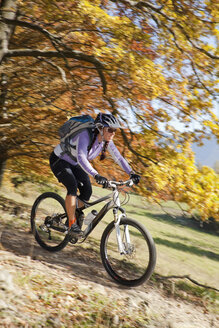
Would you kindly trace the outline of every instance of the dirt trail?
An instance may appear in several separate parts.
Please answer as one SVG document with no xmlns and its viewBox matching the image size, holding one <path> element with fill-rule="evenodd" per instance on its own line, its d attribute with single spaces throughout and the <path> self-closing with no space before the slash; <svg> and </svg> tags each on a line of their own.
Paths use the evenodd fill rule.
<svg viewBox="0 0 219 328">
<path fill-rule="evenodd" d="M 8 313 L 7 319 L 3 316 L 4 319 L 1 327 L 18 327 L 15 325 L 11 325 L 10 318 L 16 317 L 19 322 L 32 322 L 34 319 L 34 312 L 30 312 L 30 305 L 38 307 L 39 296 L 34 296 L 32 291 L 27 288 L 22 289 L 19 284 L 16 284 L 16 276 L 20 277 L 23 273 L 27 278 L 36 275 L 45 275 L 49 277 L 58 285 L 61 284 L 66 287 L 66 293 L 73 285 L 83 296 L 85 290 L 100 294 L 106 299 L 121 304 L 121 312 L 130 313 L 138 313 L 142 316 L 145 315 L 149 320 L 146 327 L 151 328 L 215 328 L 219 327 L 219 318 L 213 313 L 209 313 L 204 306 L 192 303 L 173 296 L 167 297 L 164 289 L 160 288 L 151 282 L 136 288 L 123 288 L 115 284 L 107 275 L 101 263 L 97 249 L 96 241 L 91 238 L 86 242 L 88 249 L 84 249 L 81 245 L 68 245 L 63 251 L 53 254 L 49 253 L 38 246 L 27 228 L 16 224 L 12 227 L 11 220 L 7 221 L 9 213 L 12 220 L 14 214 L 9 211 L 10 206 L 5 203 L 6 209 L 0 209 L 0 215 L 1 219 L 0 224 L 0 292 L 1 296 L 0 301 L 0 313 Z M 112 327 L 123 327 L 117 313 Z M 21 311 L 21 304 L 17 301 L 19 293 L 23 306 Z M 25 220 L 25 212 L 28 217 L 27 206 L 26 210 L 22 210 Z M 57 322 L 53 327 L 62 327 Z M 13 306 L 8 303 L 10 299 Z M 17 325 L 22 328 L 22 323 Z M 44 314 L 40 312 L 40 317 Z M 27 302 L 28 306 L 24 306 Z"/>
</svg>

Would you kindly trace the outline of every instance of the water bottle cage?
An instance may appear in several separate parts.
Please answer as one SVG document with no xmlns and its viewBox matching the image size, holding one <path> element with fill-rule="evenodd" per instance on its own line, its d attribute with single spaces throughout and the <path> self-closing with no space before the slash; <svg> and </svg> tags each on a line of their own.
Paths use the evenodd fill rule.
<svg viewBox="0 0 219 328">
<path fill-rule="evenodd" d="M 88 215 L 85 217 L 84 222 L 85 225 L 89 225 L 93 220 L 96 216 L 97 215 L 97 211 L 96 210 L 92 210 L 89 214 L 88 212 Z"/>
</svg>

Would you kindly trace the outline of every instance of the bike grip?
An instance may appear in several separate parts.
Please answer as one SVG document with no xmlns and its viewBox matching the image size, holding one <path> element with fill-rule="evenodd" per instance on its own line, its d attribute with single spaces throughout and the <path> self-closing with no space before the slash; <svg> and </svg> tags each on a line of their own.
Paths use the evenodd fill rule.
<svg viewBox="0 0 219 328">
<path fill-rule="evenodd" d="M 103 188 L 107 188 L 108 186 L 108 181 L 106 181 L 103 185 L 102 189 Z"/>
</svg>

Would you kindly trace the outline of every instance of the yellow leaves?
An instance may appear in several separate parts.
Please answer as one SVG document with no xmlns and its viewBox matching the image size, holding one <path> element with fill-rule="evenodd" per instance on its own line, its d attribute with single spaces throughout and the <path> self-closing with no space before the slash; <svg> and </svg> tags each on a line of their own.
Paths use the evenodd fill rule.
<svg viewBox="0 0 219 328">
<path fill-rule="evenodd" d="M 203 120 L 203 125 L 204 125 L 210 128 L 213 134 L 217 136 L 218 138 L 219 136 L 219 126 L 218 122 L 214 122 L 209 120 L 205 120 L 204 122 Z"/>
<path fill-rule="evenodd" d="M 83 13 L 89 15 L 90 20 L 92 24 L 96 24 L 106 28 L 120 27 L 120 28 L 130 24 L 130 20 L 126 17 L 112 16 L 110 15 L 102 9 L 99 5 L 100 5 L 99 1 L 95 1 L 81 0 L 79 6 L 81 10 L 81 14 L 83 15 Z"/>
<path fill-rule="evenodd" d="M 219 29 L 215 28 L 214 30 L 213 28 L 213 34 L 214 32 L 215 36 L 219 38 Z"/>
<path fill-rule="evenodd" d="M 204 221 L 212 216 L 215 220 L 219 220 L 219 175 L 216 174 L 213 169 L 206 167 L 202 167 L 199 171 L 194 162 L 194 158 L 190 157 L 189 147 L 188 150 L 188 157 L 185 146 L 184 153 L 176 153 L 174 157 L 166 158 L 160 165 L 151 165 L 143 174 L 145 180 L 145 184 L 150 186 L 150 191 L 144 189 L 143 194 L 156 199 L 159 201 L 163 198 L 164 200 L 171 199 L 180 202 L 186 203 L 190 212 L 195 211 Z"/>
<path fill-rule="evenodd" d="M 149 8 L 146 16 L 139 11 L 133 11 L 129 3 L 113 2 L 113 6 L 99 0 L 69 0 L 64 1 L 40 0 L 28 7 L 29 1 L 21 8 L 23 19 L 45 28 L 56 36 L 56 48 L 47 38 L 37 31 L 16 27 L 11 48 L 43 49 L 57 51 L 59 55 L 63 52 L 63 58 L 52 58 L 48 59 L 38 57 L 35 61 L 31 57 L 10 58 L 5 65 L 10 85 L 7 92 L 11 102 L 8 113 L 21 118 L 19 129 L 21 136 L 24 129 L 29 129 L 28 123 L 35 117 L 33 124 L 35 142 L 44 142 L 45 136 L 43 132 L 46 123 L 53 122 L 53 128 L 58 129 L 59 122 L 63 121 L 68 114 L 88 109 L 89 112 L 100 110 L 112 111 L 112 108 L 103 96 L 100 79 L 100 69 L 82 59 L 65 58 L 65 49 L 79 52 L 85 55 L 91 55 L 100 61 L 104 68 L 101 72 L 105 77 L 107 88 L 107 97 L 112 96 L 117 111 L 123 106 L 133 108 L 134 123 L 137 129 L 141 130 L 134 148 L 144 156 L 162 160 L 162 164 L 152 165 L 149 169 L 141 168 L 146 182 L 152 187 L 151 196 L 172 198 L 189 203 L 190 209 L 197 208 L 203 218 L 216 213 L 216 205 L 218 197 L 216 182 L 218 178 L 206 169 L 198 171 L 194 164 L 194 156 L 189 145 L 189 137 L 198 139 L 196 132 L 178 132 L 176 126 L 167 125 L 170 146 L 166 147 L 164 141 L 160 147 L 157 145 L 160 137 L 157 122 L 169 122 L 178 114 L 179 121 L 190 126 L 191 120 L 204 120 L 205 129 L 219 135 L 218 121 L 211 111 L 212 105 L 208 90 L 216 95 L 215 61 L 192 45 L 202 46 L 205 51 L 213 53 L 213 45 L 208 45 L 207 39 L 219 35 L 213 24 L 202 23 L 203 12 L 199 10 L 198 0 L 190 7 L 186 1 L 166 1 L 161 11 L 170 18 L 170 20 Z M 217 12 L 209 0 L 209 12 L 206 11 L 206 20 L 213 20 Z M 68 89 L 63 83 L 58 66 L 65 72 L 68 83 Z M 138 169 L 142 162 L 136 162 L 130 152 L 127 156 Z M 153 109 L 148 103 L 155 99 L 156 104 Z M 148 125 L 153 129 L 152 134 L 148 132 Z M 122 110 L 121 117 L 127 119 Z M 186 139 L 187 143 L 180 143 Z M 140 113 L 143 119 L 138 118 Z M 13 140 L 14 134 L 10 131 Z M 32 135 L 28 133 L 29 140 Z M 28 142 L 26 137 L 24 144 Z"/>
</svg>

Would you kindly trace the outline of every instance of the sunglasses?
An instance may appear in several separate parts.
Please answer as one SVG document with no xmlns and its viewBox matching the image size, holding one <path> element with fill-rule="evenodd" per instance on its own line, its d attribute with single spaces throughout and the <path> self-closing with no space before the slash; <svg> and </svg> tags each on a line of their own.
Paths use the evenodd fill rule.
<svg viewBox="0 0 219 328">
<path fill-rule="evenodd" d="M 115 131 L 117 130 L 109 127 L 108 129 L 107 127 L 107 132 L 112 134 L 113 133 L 117 132 Z"/>
</svg>

